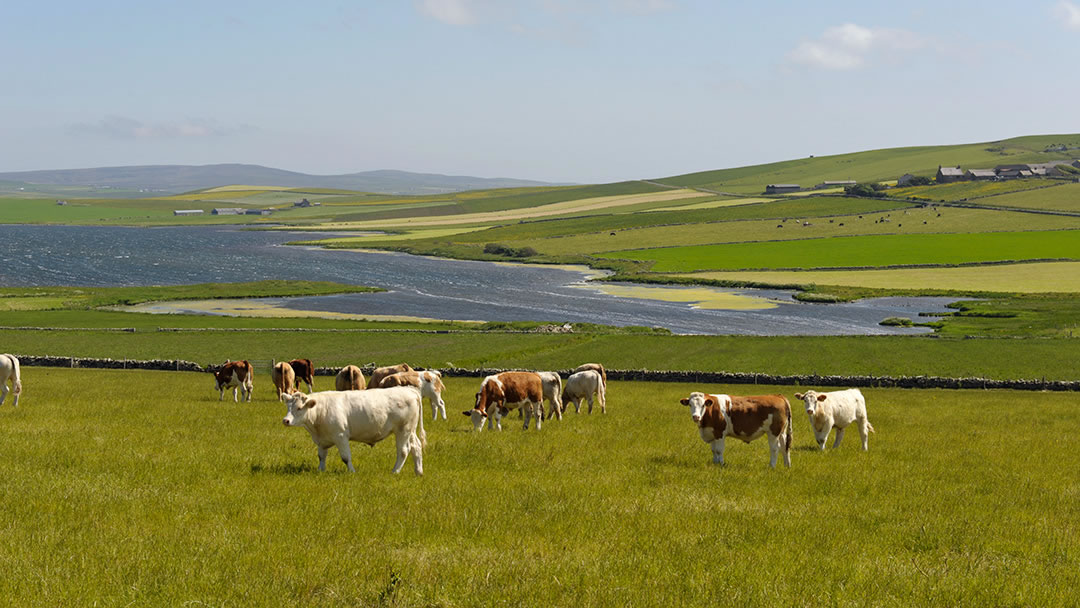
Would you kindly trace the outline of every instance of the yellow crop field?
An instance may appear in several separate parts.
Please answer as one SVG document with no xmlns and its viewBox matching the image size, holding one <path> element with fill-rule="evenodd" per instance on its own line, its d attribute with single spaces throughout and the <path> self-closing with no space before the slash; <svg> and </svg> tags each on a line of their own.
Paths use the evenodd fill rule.
<svg viewBox="0 0 1080 608">
<path fill-rule="evenodd" d="M 723 280 L 732 280 L 779 284 L 811 284 L 894 289 L 936 289 L 1036 293 L 1080 293 L 1080 262 L 1046 262 L 1037 263 L 939 268 L 913 268 L 851 271 L 787 271 L 711 272 L 681 274 L 676 276 Z"/>
</svg>

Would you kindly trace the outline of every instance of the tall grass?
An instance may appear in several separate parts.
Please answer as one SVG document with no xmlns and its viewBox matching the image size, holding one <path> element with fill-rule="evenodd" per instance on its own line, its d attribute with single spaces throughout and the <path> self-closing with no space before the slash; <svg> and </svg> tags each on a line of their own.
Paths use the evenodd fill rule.
<svg viewBox="0 0 1080 608">
<path fill-rule="evenodd" d="M 729 604 L 752 606 L 1069 605 L 1076 597 L 1071 581 L 1080 565 L 1076 427 L 1080 420 L 1080 395 L 969 391 L 866 390 L 870 418 L 877 430 L 864 454 L 850 436 L 838 450 L 815 451 L 806 419 L 796 407 L 793 467 L 768 470 L 766 443 L 728 442 L 726 468 L 715 467 L 678 399 L 694 389 L 742 392 L 740 387 L 611 383 L 608 415 L 573 415 L 524 433 L 512 418 L 501 433 L 470 433 L 465 416 L 426 423 L 425 477 L 391 476 L 392 440 L 369 449 L 354 445 L 354 476 L 331 455 L 327 473 L 317 473 L 315 449 L 305 431 L 282 427 L 283 407 L 272 398 L 267 376 L 258 376 L 254 403 L 218 403 L 207 374 L 26 369 L 26 392 L 19 408 L 1 407 L 0 458 L 3 464 L 0 596 L 10 605 L 116 605 L 451 606 L 480 605 L 651 606 Z M 476 380 L 448 379 L 450 413 L 469 406 Z"/>
</svg>

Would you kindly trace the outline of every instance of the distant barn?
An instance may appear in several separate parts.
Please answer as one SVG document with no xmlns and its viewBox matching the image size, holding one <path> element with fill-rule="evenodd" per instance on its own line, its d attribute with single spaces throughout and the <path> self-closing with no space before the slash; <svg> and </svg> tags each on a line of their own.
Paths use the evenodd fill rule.
<svg viewBox="0 0 1080 608">
<path fill-rule="evenodd" d="M 174 216 L 191 216 L 200 215 L 205 212 L 201 209 L 189 209 L 187 210 L 174 210 Z"/>
<path fill-rule="evenodd" d="M 802 190 L 801 186 L 797 184 L 770 184 L 766 186 L 765 194 L 781 194 L 785 193 L 798 192 Z"/>
<path fill-rule="evenodd" d="M 245 211 L 243 208 L 216 208 L 212 210 L 212 215 L 243 215 Z"/>
</svg>

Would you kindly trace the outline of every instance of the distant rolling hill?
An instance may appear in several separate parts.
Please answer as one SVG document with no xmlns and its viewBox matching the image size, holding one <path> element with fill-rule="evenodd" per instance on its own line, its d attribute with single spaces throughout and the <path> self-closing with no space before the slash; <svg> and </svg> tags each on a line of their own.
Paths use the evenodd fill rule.
<svg viewBox="0 0 1080 608">
<path fill-rule="evenodd" d="M 179 165 L 155 165 L 62 170 L 44 170 L 0 173 L 0 182 L 7 182 L 9 186 L 22 183 L 36 186 L 33 190 L 41 190 L 40 186 L 103 189 L 125 192 L 152 191 L 166 193 L 177 193 L 235 184 L 297 188 L 323 188 L 394 194 L 436 194 L 469 190 L 563 185 L 536 181 L 507 178 L 487 178 L 420 173 L 392 170 L 380 170 L 338 175 L 314 175 L 246 164 L 216 164 L 199 166 Z"/>
</svg>

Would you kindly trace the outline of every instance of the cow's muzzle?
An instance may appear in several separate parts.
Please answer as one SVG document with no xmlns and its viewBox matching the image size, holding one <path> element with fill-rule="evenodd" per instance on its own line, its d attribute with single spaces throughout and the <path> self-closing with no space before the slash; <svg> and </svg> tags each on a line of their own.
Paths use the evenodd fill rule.
<svg viewBox="0 0 1080 608">
<path fill-rule="evenodd" d="M 701 416 L 692 416 L 692 420 L 696 423 L 700 423 L 701 419 Z"/>
</svg>

